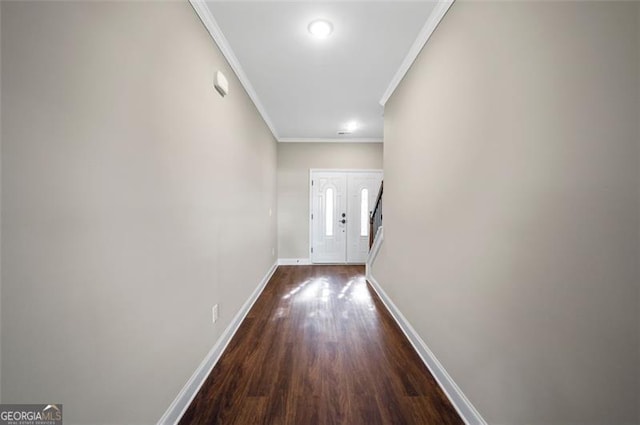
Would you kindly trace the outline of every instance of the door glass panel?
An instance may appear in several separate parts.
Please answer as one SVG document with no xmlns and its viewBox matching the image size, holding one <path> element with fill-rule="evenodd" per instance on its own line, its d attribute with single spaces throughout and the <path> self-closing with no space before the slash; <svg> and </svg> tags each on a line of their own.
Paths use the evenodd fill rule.
<svg viewBox="0 0 640 425">
<path fill-rule="evenodd" d="M 368 189 L 365 188 L 361 190 L 361 223 L 360 236 L 368 236 L 369 226 L 369 214 L 368 207 L 369 203 L 368 196 Z"/>
<path fill-rule="evenodd" d="M 334 190 L 331 188 L 327 188 L 325 194 L 325 236 L 333 236 L 333 228 L 334 216 L 333 218 L 334 210 Z"/>
</svg>

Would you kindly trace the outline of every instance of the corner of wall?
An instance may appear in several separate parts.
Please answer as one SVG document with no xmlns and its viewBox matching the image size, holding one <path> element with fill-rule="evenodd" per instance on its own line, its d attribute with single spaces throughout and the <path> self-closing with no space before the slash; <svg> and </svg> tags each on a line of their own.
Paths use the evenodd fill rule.
<svg viewBox="0 0 640 425">
<path fill-rule="evenodd" d="M 384 229 L 381 225 L 377 232 L 366 263 L 365 277 L 411 344 L 456 410 L 466 424 L 487 425 L 485 421 L 477 410 L 454 381 L 417 332 L 382 288 L 380 284 L 373 275 L 373 266 L 377 259 L 384 240 Z"/>
<path fill-rule="evenodd" d="M 373 278 L 372 273 L 372 268 L 376 260 L 384 239 L 384 227 L 380 226 L 377 231 L 375 235 L 374 241 L 370 249 L 365 265 L 365 275 L 367 279 Z"/>
<path fill-rule="evenodd" d="M 236 314 L 222 334 L 214 344 L 206 356 L 160 419 L 159 418 L 158 425 L 164 425 L 177 424 L 180 420 L 186 411 L 222 355 L 231 340 L 239 328 L 251 308 L 261 294 L 275 272 L 278 266 L 278 262 L 275 262 L 269 269 L 264 277 L 247 300 Z"/>
</svg>

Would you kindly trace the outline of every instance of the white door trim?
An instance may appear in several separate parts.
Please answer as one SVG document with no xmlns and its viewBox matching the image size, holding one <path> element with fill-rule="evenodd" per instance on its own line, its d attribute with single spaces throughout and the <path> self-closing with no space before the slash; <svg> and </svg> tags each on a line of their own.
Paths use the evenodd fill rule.
<svg viewBox="0 0 640 425">
<path fill-rule="evenodd" d="M 371 172 L 370 173 L 378 172 L 384 174 L 383 169 L 358 169 L 354 168 L 342 169 L 328 168 L 330 169 L 320 168 L 309 168 L 308 189 L 309 202 L 308 213 L 308 227 L 309 231 L 308 248 L 309 258 L 310 264 L 313 264 L 313 254 L 311 250 L 313 245 L 313 225 L 311 217 L 313 210 L 313 197 L 312 176 L 314 172 L 325 172 L 348 173 L 354 172 L 363 173 Z M 376 192 L 373 196 L 377 196 Z"/>
</svg>

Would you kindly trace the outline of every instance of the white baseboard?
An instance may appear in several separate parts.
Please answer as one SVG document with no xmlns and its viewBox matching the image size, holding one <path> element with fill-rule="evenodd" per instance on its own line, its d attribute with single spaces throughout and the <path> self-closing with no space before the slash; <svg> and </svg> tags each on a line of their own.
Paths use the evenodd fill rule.
<svg viewBox="0 0 640 425">
<path fill-rule="evenodd" d="M 457 385 L 419 335 L 390 299 L 373 276 L 368 272 L 367 279 L 389 311 L 427 367 L 449 399 L 460 416 L 467 425 L 487 425 L 486 422 Z"/>
<path fill-rule="evenodd" d="M 281 258 L 279 259 L 278 260 L 278 265 L 310 265 L 311 263 L 310 259 L 308 258 Z"/>
<path fill-rule="evenodd" d="M 205 358 L 179 393 L 167 410 L 159 420 L 157 425 L 170 425 L 177 424 L 187 409 L 216 364 L 242 322 L 255 302 L 262 292 L 277 268 L 278 262 L 274 263 L 250 296 L 237 313 Z"/>
</svg>

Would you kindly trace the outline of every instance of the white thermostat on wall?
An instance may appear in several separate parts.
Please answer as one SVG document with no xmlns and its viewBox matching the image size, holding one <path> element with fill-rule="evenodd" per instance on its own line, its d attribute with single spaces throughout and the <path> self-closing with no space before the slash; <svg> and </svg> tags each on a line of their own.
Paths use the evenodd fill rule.
<svg viewBox="0 0 640 425">
<path fill-rule="evenodd" d="M 225 76 L 220 71 L 216 71 L 214 85 L 216 89 L 223 97 L 228 94 L 228 82 Z"/>
</svg>

